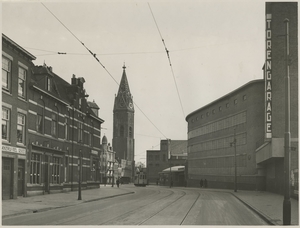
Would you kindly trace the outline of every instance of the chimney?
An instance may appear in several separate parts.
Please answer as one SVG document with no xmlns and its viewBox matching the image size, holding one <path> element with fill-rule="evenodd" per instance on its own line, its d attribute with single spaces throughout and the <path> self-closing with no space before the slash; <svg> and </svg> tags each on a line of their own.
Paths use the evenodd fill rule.
<svg viewBox="0 0 300 228">
<path fill-rule="evenodd" d="M 74 73 L 71 80 L 71 84 L 74 85 L 78 84 L 76 82 L 76 77 Z"/>
</svg>

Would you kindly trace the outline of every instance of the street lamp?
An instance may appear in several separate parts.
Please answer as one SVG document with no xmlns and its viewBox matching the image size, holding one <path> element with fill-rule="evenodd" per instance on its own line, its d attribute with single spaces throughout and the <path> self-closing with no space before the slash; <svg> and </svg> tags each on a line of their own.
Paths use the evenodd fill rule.
<svg viewBox="0 0 300 228">
<path fill-rule="evenodd" d="M 103 151 L 103 158 L 102 156 L 103 159 L 102 164 L 103 166 L 102 171 L 103 169 L 104 179 L 104 186 L 106 186 L 107 179 L 106 175 L 107 176 L 106 172 L 107 174 L 107 166 L 106 157 L 106 153 L 107 152 Z"/>
<path fill-rule="evenodd" d="M 78 193 L 78 200 L 82 200 L 81 195 L 81 174 L 82 158 L 82 152 L 80 148 L 79 152 L 78 167 L 79 174 L 79 178 Z"/>
<path fill-rule="evenodd" d="M 171 189 L 172 185 L 171 182 L 172 184 L 172 179 L 171 166 L 171 157 L 170 159 L 170 163 L 169 161 L 170 169 L 170 187 Z"/>
<path fill-rule="evenodd" d="M 172 158 L 170 148 L 170 139 L 166 139 L 168 140 L 168 144 L 169 158 L 170 173 L 170 189 L 172 186 L 172 180 L 171 165 L 171 160 Z"/>
<path fill-rule="evenodd" d="M 283 225 L 290 225 L 291 223 L 291 212 L 290 189 L 290 148 L 291 144 L 290 121 L 290 89 L 289 66 L 289 19 L 285 18 L 287 19 L 284 19 L 284 23 L 286 23 L 286 42 L 285 46 L 286 50 L 286 64 L 285 87 L 285 122 L 284 145 L 284 191 L 283 212 Z"/>
<path fill-rule="evenodd" d="M 236 155 L 236 130 L 234 127 L 234 138 L 233 142 L 230 143 L 230 146 L 234 146 L 234 165 L 235 171 L 234 186 L 234 192 L 237 192 L 237 170 Z"/>
</svg>

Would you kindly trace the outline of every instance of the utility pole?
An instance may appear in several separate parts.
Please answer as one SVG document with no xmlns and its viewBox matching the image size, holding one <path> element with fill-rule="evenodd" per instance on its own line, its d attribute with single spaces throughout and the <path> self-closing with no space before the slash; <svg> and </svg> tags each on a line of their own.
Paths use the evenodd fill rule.
<svg viewBox="0 0 300 228">
<path fill-rule="evenodd" d="M 78 200 L 82 200 L 81 195 L 81 175 L 82 159 L 82 155 L 81 157 L 82 153 L 80 148 L 79 154 L 79 158 L 78 162 L 79 160 L 78 164 L 79 178 L 78 193 Z"/>
<path fill-rule="evenodd" d="M 286 25 L 286 46 L 285 44 L 286 52 L 286 58 L 285 60 L 286 64 L 285 87 L 285 122 L 284 145 L 284 191 L 283 212 L 283 225 L 290 225 L 291 223 L 291 212 L 290 189 L 290 149 L 291 145 L 290 120 L 290 89 L 289 66 L 289 19 L 285 18 L 284 22 Z"/>
<path fill-rule="evenodd" d="M 170 139 L 166 139 L 168 140 L 168 145 L 169 159 L 170 173 L 170 179 L 169 177 L 170 185 L 170 189 L 172 186 L 172 180 L 171 165 L 171 156 L 170 143 Z"/>
<path fill-rule="evenodd" d="M 73 160 L 74 154 L 74 120 L 75 106 L 74 108 L 75 103 L 75 99 L 73 100 L 72 115 L 72 161 L 71 176 L 71 191 L 73 191 L 73 176 L 74 174 L 73 170 L 74 158 Z"/>
<path fill-rule="evenodd" d="M 236 130 L 234 127 L 234 138 L 233 142 L 230 143 L 230 146 L 234 146 L 234 168 L 235 172 L 234 170 L 235 174 L 233 175 L 235 175 L 234 180 L 234 192 L 237 192 L 237 169 L 236 154 Z"/>
</svg>

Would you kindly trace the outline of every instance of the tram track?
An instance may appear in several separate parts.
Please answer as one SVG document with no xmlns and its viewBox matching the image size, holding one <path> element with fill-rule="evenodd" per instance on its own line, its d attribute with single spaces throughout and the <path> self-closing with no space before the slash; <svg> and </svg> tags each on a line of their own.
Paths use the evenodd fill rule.
<svg viewBox="0 0 300 228">
<path fill-rule="evenodd" d="M 155 213 L 151 215 L 151 216 L 139 223 L 136 225 L 143 225 L 144 223 L 152 218 L 167 208 L 171 205 L 178 201 L 186 195 L 186 193 L 187 192 L 183 191 L 184 194 L 182 195 L 174 201 L 171 202 L 161 209 Z"/>
<path fill-rule="evenodd" d="M 138 225 L 147 225 L 151 224 L 154 222 L 149 220 L 153 219 L 151 220 L 155 219 L 155 216 L 159 216 L 157 218 L 158 221 L 162 219 L 161 218 L 167 215 L 168 215 L 167 209 L 171 209 L 172 211 L 171 207 L 175 205 L 176 203 L 179 204 L 180 202 L 180 200 L 185 200 L 187 199 L 183 197 L 187 197 L 189 192 L 191 191 L 180 189 L 184 194 L 182 195 L 172 202 L 166 205 L 162 208 L 154 213 L 146 219 L 145 219 L 137 224 Z M 198 200 L 201 194 L 198 192 L 196 193 L 197 195 L 195 199 L 194 198 L 192 204 L 188 207 L 187 212 L 186 212 L 181 220 L 181 222 L 178 216 L 176 219 L 177 221 L 173 224 L 167 224 L 169 225 L 182 225 L 186 219 L 188 215 Z M 165 225 L 163 224 L 158 224 L 154 223 L 157 225 Z M 188 196 L 191 197 L 191 195 Z M 148 220 L 148 224 L 147 223 Z"/>
<path fill-rule="evenodd" d="M 184 217 L 180 224 L 181 226 L 183 224 L 187 217 L 190 212 L 200 197 L 201 194 L 198 192 L 197 191 L 198 195 L 196 199 L 195 199 L 192 205 Z"/>
<path fill-rule="evenodd" d="M 128 211 L 122 213 L 121 211 L 117 212 L 112 208 L 108 210 L 115 211 L 110 215 L 110 219 L 106 218 L 103 222 L 97 223 L 94 225 L 144 225 L 156 216 L 160 217 L 160 214 L 169 208 L 170 209 L 175 203 L 179 204 L 181 199 L 183 201 L 185 196 L 191 192 L 185 189 L 161 189 L 154 192 L 154 193 L 143 198 L 138 198 L 134 201 L 138 201 L 142 205 L 134 207 Z M 70 217 L 63 220 L 59 220 L 57 224 L 64 225 L 72 224 L 76 223 L 76 220 L 81 222 L 88 219 L 92 217 L 98 217 L 102 212 L 101 208 L 100 210 L 91 211 L 83 213 L 78 216 L 74 217 Z M 198 200 L 200 196 L 200 192 L 196 192 L 197 196 L 193 200 L 187 208 L 187 209 L 181 220 L 182 221 L 176 221 L 176 225 L 182 225 Z M 147 203 L 147 200 L 154 198 L 162 194 L 164 194 L 163 196 L 156 199 L 152 201 Z M 118 215 L 113 216 L 115 212 Z M 54 225 L 57 223 L 51 223 Z M 133 202 L 130 204 L 134 204 Z M 122 207 L 121 205 L 118 207 Z"/>
<path fill-rule="evenodd" d="M 97 223 L 97 225 L 109 225 L 113 224 L 116 220 L 130 216 L 130 214 L 134 214 L 135 213 L 143 208 L 148 206 L 154 204 L 159 201 L 169 197 L 173 195 L 175 193 L 172 191 L 166 195 L 162 197 L 160 197 L 152 202 L 145 205 L 144 203 L 142 206 L 135 207 L 135 208 L 131 210 L 114 217 L 101 223 Z M 50 224 L 55 225 L 61 224 L 60 225 L 74 224 L 74 221 L 82 221 L 85 217 L 89 217 L 93 216 L 97 217 L 101 211 L 102 210 L 96 210 L 92 212 L 90 211 L 89 211 L 76 216 L 77 217 L 70 217 L 63 220 L 58 221 Z M 162 192 L 166 192 L 166 190 L 157 190 L 159 191 L 155 191 L 155 193 L 143 198 L 144 201 L 147 201 L 147 199 L 151 198 L 158 195 L 162 194 Z M 168 190 L 167 190 L 168 192 L 170 191 Z"/>
<path fill-rule="evenodd" d="M 66 225 L 70 223 L 68 222 L 73 222 L 77 220 L 81 220 L 83 218 L 94 214 L 98 214 L 100 211 L 98 210 L 96 210 L 92 212 L 90 211 L 88 211 L 84 213 L 79 214 L 81 215 L 76 215 L 76 217 L 69 217 L 62 220 L 60 220 L 56 222 L 51 223 L 50 225 L 60 225 L 58 224 Z M 155 191 L 155 193 L 150 195 L 147 195 L 147 198 L 150 198 L 156 195 L 159 195 L 161 191 L 160 189 L 159 191 Z M 107 201 L 111 199 L 109 199 L 103 199 L 103 201 Z M 98 225 L 103 225 L 101 224 L 100 224 Z"/>
<path fill-rule="evenodd" d="M 157 199 L 154 201 L 146 205 L 140 206 L 132 210 L 122 214 L 122 215 L 117 216 L 112 219 L 108 220 L 103 223 L 98 224 L 101 225 L 114 225 L 113 223 L 119 219 L 123 219 L 130 216 L 135 214 L 135 212 L 139 211 L 144 208 L 149 207 L 149 205 L 155 204 L 155 203 L 159 201 L 167 198 L 172 196 L 174 193 L 174 191 L 171 191 L 171 193 L 167 195 Z M 159 190 L 158 194 L 159 194 L 163 191 Z M 140 224 L 136 224 L 134 225 L 138 225 Z M 169 189 L 168 191 L 170 191 Z"/>
</svg>

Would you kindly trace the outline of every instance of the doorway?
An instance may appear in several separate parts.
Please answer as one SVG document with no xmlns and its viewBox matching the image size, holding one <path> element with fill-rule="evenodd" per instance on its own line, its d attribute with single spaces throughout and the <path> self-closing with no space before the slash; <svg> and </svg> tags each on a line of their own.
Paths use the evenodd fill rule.
<svg viewBox="0 0 300 228">
<path fill-rule="evenodd" d="M 25 177 L 24 172 L 24 160 L 19 160 L 18 163 L 18 196 L 24 196 L 24 175 Z"/>
<path fill-rule="evenodd" d="M 48 162 L 49 156 L 47 155 L 45 155 L 44 170 L 44 192 L 49 194 L 49 170 L 48 166 L 49 168 L 49 164 Z"/>
<path fill-rule="evenodd" d="M 7 158 L 3 158 L 2 156 L 2 198 L 3 200 L 7 199 L 11 199 L 13 194 L 12 193 L 12 161 L 14 160 Z"/>
</svg>

